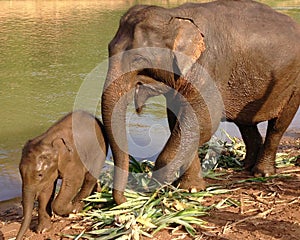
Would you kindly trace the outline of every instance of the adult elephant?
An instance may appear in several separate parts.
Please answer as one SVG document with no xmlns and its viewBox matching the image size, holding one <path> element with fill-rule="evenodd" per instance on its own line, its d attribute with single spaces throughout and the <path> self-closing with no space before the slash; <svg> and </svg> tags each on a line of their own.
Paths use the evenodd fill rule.
<svg viewBox="0 0 300 240">
<path fill-rule="evenodd" d="M 16 239 L 22 239 L 31 222 L 33 208 L 36 197 L 39 203 L 37 232 L 43 232 L 51 229 L 51 219 L 52 211 L 60 216 L 67 215 L 72 212 L 77 212 L 82 210 L 83 204 L 82 199 L 86 198 L 97 186 L 97 179 L 104 163 L 108 146 L 102 125 L 98 119 L 86 112 L 82 111 L 77 111 L 67 115 L 51 127 L 43 134 L 27 142 L 23 148 L 21 161 L 19 166 L 22 179 L 22 193 L 23 215 L 24 218 Z M 60 178 L 63 180 L 58 195 L 55 197 L 56 180 Z"/>
<path fill-rule="evenodd" d="M 252 169 L 254 174 L 267 176 L 275 172 L 274 159 L 279 142 L 300 104 L 300 27 L 289 17 L 279 13 L 267 6 L 253 1 L 220 0 L 214 2 L 199 4 L 185 4 L 176 8 L 168 9 L 155 6 L 134 6 L 121 19 L 119 29 L 109 45 L 109 67 L 102 97 L 102 109 L 103 121 L 112 150 L 115 164 L 114 187 L 113 198 L 119 204 L 126 201 L 123 192 L 127 183 L 128 171 L 128 161 L 126 130 L 126 109 L 134 89 L 138 97 L 140 87 L 153 84 L 153 89 L 166 97 L 168 118 L 171 135 L 156 161 L 154 177 L 160 181 L 169 183 L 175 181 L 177 171 L 181 174 L 179 181 L 182 188 L 194 188 L 201 189 L 205 187 L 197 154 L 198 146 L 209 140 L 223 118 L 235 123 L 240 129 L 247 151 L 245 162 L 247 168 Z M 265 139 L 263 141 L 256 124 L 268 120 L 268 125 Z"/>
</svg>

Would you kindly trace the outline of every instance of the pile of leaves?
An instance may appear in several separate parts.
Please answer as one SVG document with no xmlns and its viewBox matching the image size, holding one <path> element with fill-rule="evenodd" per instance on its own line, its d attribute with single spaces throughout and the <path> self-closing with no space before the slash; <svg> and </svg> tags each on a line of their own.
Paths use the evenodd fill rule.
<svg viewBox="0 0 300 240">
<path fill-rule="evenodd" d="M 186 231 L 193 237 L 196 232 L 194 225 L 205 227 L 205 222 L 200 217 L 206 215 L 208 211 L 212 207 L 206 207 L 202 206 L 203 198 L 223 193 L 229 191 L 215 187 L 209 188 L 205 191 L 201 192 L 190 193 L 172 186 L 161 186 L 153 193 L 140 193 L 126 190 L 125 195 L 128 201 L 118 206 L 113 204 L 112 199 L 111 192 L 107 193 L 97 193 L 86 200 L 91 203 L 102 203 L 101 208 L 93 208 L 85 213 L 85 216 L 94 220 L 93 230 L 81 235 L 88 239 L 93 239 L 97 238 L 106 239 L 138 239 L 142 236 L 150 237 L 154 234 L 162 229 L 173 226 L 174 230 L 178 226 L 183 226 Z"/>
<path fill-rule="evenodd" d="M 239 205 L 239 203 L 231 199 L 226 198 L 216 204 L 209 206 L 204 206 L 203 203 L 206 198 L 221 194 L 227 193 L 232 190 L 223 189 L 219 186 L 210 186 L 205 191 L 197 192 L 188 192 L 170 185 L 160 185 L 152 180 L 151 173 L 154 163 L 146 160 L 140 162 L 131 157 L 130 166 L 130 174 L 128 188 L 124 193 L 128 201 L 120 205 L 116 205 L 112 198 L 112 192 L 113 168 L 110 161 L 106 170 L 102 175 L 100 179 L 102 187 L 102 191 L 91 196 L 86 199 L 87 205 L 83 214 L 86 221 L 91 221 L 93 226 L 89 229 L 85 229 L 82 233 L 77 236 L 67 236 L 76 239 L 82 238 L 89 239 L 131 239 L 138 240 L 142 236 L 151 237 L 157 232 L 165 228 L 176 230 L 180 228 L 193 237 L 196 233 L 195 226 L 199 226 L 203 228 L 207 227 L 205 221 L 201 220 L 201 217 L 207 215 L 212 208 L 222 208 L 227 205 Z M 214 169 L 242 169 L 245 155 L 245 145 L 241 140 L 228 136 L 229 142 L 214 139 L 199 149 L 199 156 L 202 162 L 206 177 L 222 179 L 222 171 L 215 173 Z M 297 158 L 290 158 L 285 154 L 278 154 L 276 161 L 278 167 L 292 165 Z M 269 178 L 251 178 L 243 181 L 267 181 Z"/>
</svg>

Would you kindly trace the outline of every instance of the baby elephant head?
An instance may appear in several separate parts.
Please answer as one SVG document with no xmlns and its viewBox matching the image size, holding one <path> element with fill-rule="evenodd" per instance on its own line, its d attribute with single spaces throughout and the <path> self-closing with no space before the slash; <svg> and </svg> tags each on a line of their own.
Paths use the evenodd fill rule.
<svg viewBox="0 0 300 240">
<path fill-rule="evenodd" d="M 36 188 L 36 190 L 40 189 L 44 185 L 49 182 L 50 179 L 58 178 L 58 170 L 59 158 L 63 157 L 66 153 L 72 151 L 72 150 L 64 140 L 63 138 L 57 138 L 49 143 L 43 139 L 39 141 L 33 140 L 28 141 L 24 147 L 22 152 L 22 156 L 19 168 L 20 168 L 20 171 L 25 189 L 31 189 Z"/>
</svg>

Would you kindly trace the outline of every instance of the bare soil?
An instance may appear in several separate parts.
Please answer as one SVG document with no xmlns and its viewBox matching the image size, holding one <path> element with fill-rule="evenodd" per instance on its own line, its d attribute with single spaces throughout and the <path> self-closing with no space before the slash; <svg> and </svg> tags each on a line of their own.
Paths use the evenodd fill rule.
<svg viewBox="0 0 300 240">
<path fill-rule="evenodd" d="M 216 180 L 206 179 L 211 184 L 217 183 L 233 191 L 229 193 L 207 198 L 204 204 L 210 205 L 217 204 L 226 200 L 233 205 L 224 204 L 224 208 L 215 208 L 210 211 L 208 216 L 201 218 L 207 222 L 207 228 L 197 228 L 198 232 L 197 236 L 192 238 L 179 228 L 175 231 L 166 229 L 156 234 L 153 239 L 165 240 L 172 239 L 187 239 L 230 240 L 242 239 L 245 240 L 255 240 L 259 239 L 268 240 L 278 239 L 291 240 L 300 240 L 300 159 L 298 159 L 298 166 L 281 168 L 276 172 L 289 175 L 274 178 L 266 182 L 247 182 L 239 183 L 238 180 L 248 179 L 252 176 L 245 172 L 227 171 L 226 180 Z M 33 220 L 30 228 L 25 235 L 26 239 L 42 240 L 47 239 L 68 239 L 61 234 L 79 234 L 85 229 L 90 227 L 90 223 L 84 221 L 82 217 L 77 215 L 72 215 L 68 217 L 62 217 L 54 216 L 52 220 L 53 226 L 51 231 L 41 234 L 36 234 L 34 230 L 37 224 L 37 214 L 35 209 Z M 11 201 L 0 204 L 0 239 L 13 239 L 16 235 L 20 226 L 22 218 L 22 214 L 21 199 L 16 199 Z M 288 152 L 292 155 L 296 156 L 300 155 L 300 135 L 286 136 L 282 139 L 279 151 L 284 152 Z"/>
</svg>

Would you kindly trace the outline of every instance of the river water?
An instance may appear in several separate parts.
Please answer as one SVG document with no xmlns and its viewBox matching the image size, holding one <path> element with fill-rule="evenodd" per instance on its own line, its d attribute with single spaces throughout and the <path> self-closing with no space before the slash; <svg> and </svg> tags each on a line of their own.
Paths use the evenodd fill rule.
<svg viewBox="0 0 300 240">
<path fill-rule="evenodd" d="M 42 133 L 58 119 L 68 112 L 79 108 L 91 111 L 100 117 L 100 96 L 107 66 L 107 45 L 114 35 L 118 27 L 119 19 L 128 8 L 136 3 L 161 5 L 167 7 L 175 6 L 186 1 L 135 1 L 131 0 L 117 1 L 102 0 L 96 1 L 45 1 L 0 1 L 0 101 L 1 105 L 0 130 L 0 201 L 18 197 L 21 193 L 21 182 L 18 170 L 22 147 L 26 141 Z M 150 100 L 142 116 L 136 116 L 131 105 L 128 117 L 129 121 L 128 128 L 130 144 L 130 153 L 138 157 L 155 158 L 163 146 L 168 136 L 168 132 L 165 111 L 165 104 L 163 98 L 159 97 Z M 286 1 L 261 1 L 291 16 L 300 22 L 300 0 L 288 0 Z M 299 129 L 300 114 L 299 110 L 290 128 Z M 236 128 L 229 124 L 222 126 L 233 135 L 239 134 Z"/>
</svg>

